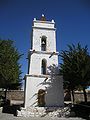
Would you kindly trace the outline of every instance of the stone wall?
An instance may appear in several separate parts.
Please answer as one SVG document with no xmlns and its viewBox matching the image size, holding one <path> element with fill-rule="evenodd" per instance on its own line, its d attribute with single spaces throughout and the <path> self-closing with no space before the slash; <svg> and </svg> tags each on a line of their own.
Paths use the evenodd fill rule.
<svg viewBox="0 0 90 120">
<path fill-rule="evenodd" d="M 84 98 L 83 91 L 75 91 L 74 96 L 75 94 L 75 102 L 85 101 L 84 100 Z M 88 90 L 87 93 L 87 101 L 90 101 L 90 90 Z"/>
<path fill-rule="evenodd" d="M 24 91 L 18 90 L 11 90 L 7 91 L 7 99 L 9 100 L 13 100 L 24 101 Z M 4 92 L 0 91 L 0 95 L 4 96 Z"/>
<path fill-rule="evenodd" d="M 20 101 L 24 101 L 24 91 L 18 90 L 11 90 L 7 91 L 7 99 L 12 100 Z M 81 91 L 76 91 L 75 94 L 75 102 L 84 101 L 84 99 L 83 92 Z M 88 90 L 87 93 L 87 98 L 89 102 L 90 100 L 90 90 Z M 67 98 L 71 96 L 69 95 L 67 95 L 66 99 L 64 100 L 66 101 L 70 101 L 70 98 Z M 1 92 L 0 90 L 0 97 L 1 95 L 4 96 L 4 92 Z M 66 94 L 65 92 L 64 95 L 64 99 L 66 95 Z"/>
<path fill-rule="evenodd" d="M 75 100 L 76 104 L 77 103 L 81 101 L 84 101 L 84 98 L 83 91 L 76 91 L 74 92 Z M 64 101 L 71 101 L 72 97 L 72 96 L 68 91 L 64 91 Z M 90 101 L 90 90 L 85 91 L 87 92 L 87 100 Z"/>
</svg>

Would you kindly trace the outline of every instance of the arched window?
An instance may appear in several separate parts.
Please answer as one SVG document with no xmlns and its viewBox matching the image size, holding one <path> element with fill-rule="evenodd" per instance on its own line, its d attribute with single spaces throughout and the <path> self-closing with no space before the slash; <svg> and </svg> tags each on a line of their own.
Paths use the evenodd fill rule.
<svg viewBox="0 0 90 120">
<path fill-rule="evenodd" d="M 41 72 L 42 74 L 46 74 L 46 69 L 47 63 L 45 59 L 42 60 Z"/>
<path fill-rule="evenodd" d="M 41 41 L 41 51 L 46 51 L 46 36 L 42 36 Z"/>
</svg>

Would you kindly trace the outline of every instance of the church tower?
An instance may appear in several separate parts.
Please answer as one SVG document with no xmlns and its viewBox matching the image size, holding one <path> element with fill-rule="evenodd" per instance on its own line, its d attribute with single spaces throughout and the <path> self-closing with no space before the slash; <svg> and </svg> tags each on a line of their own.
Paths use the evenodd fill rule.
<svg viewBox="0 0 90 120">
<path fill-rule="evenodd" d="M 56 52 L 56 31 L 55 24 L 54 20 L 48 22 L 43 14 L 40 20 L 36 20 L 34 17 L 32 29 L 31 44 L 31 48 L 28 55 L 28 73 L 25 77 L 25 108 L 33 106 L 33 107 L 37 106 L 44 107 L 46 106 L 50 107 L 63 106 L 64 102 L 63 91 L 63 82 L 62 78 L 58 73 L 58 52 Z"/>
</svg>

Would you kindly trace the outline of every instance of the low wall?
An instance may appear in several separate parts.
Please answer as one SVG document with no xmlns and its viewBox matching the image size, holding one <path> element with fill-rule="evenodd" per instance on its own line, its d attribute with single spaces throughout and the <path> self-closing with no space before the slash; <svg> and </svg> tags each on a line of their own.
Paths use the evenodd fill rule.
<svg viewBox="0 0 90 120">
<path fill-rule="evenodd" d="M 7 99 L 10 100 L 20 101 L 24 101 L 24 91 L 18 90 L 11 90 L 7 91 Z M 84 98 L 83 91 L 75 91 L 74 95 L 75 97 L 75 102 L 84 101 Z M 71 101 L 71 97 L 70 93 L 68 94 L 69 93 L 64 93 L 64 101 Z M 90 90 L 88 90 L 87 93 L 87 100 L 90 101 Z M 4 96 L 4 92 L 0 91 L 0 97 L 1 95 Z"/>
<path fill-rule="evenodd" d="M 83 91 L 75 91 L 74 95 L 75 97 L 75 102 L 84 101 L 84 98 Z M 90 91 L 89 90 L 85 92 L 87 92 L 87 101 L 90 101 Z"/>
<path fill-rule="evenodd" d="M 21 101 L 19 100 L 24 101 L 24 91 L 18 90 L 8 90 L 6 96 L 7 99 L 10 100 L 18 100 Z M 4 98 L 4 91 L 0 91 L 0 96 L 3 96 Z"/>
<path fill-rule="evenodd" d="M 84 98 L 83 91 L 76 91 L 74 92 L 75 102 L 85 101 L 84 100 Z M 64 93 L 64 101 L 71 101 L 72 99 L 72 94 L 71 96 L 70 92 L 66 91 Z M 87 101 L 90 101 L 90 90 L 88 90 L 86 91 L 87 95 Z"/>
</svg>

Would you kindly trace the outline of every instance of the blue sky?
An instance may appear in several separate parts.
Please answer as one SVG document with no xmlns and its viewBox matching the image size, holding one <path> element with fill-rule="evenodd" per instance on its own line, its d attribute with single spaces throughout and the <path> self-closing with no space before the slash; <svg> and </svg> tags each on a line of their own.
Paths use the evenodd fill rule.
<svg viewBox="0 0 90 120">
<path fill-rule="evenodd" d="M 28 65 L 27 64 L 27 53 L 30 48 L 30 36 L 33 18 L 41 19 L 40 18 L 43 13 L 44 14 L 45 14 L 47 20 L 51 20 L 54 19 L 56 23 L 57 33 L 57 51 L 59 51 L 67 49 L 67 44 L 72 44 L 72 43 L 76 44 L 79 42 L 80 42 L 82 46 L 88 45 L 88 49 L 90 53 L 90 0 L 0 0 L 0 38 L 5 39 L 9 39 L 14 40 L 15 44 L 15 45 L 20 53 L 24 53 L 24 55 L 20 61 L 20 62 L 22 65 L 22 72 L 23 72 L 22 76 L 24 76 L 27 72 Z M 60 63 L 60 58 L 59 61 Z"/>
</svg>

